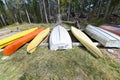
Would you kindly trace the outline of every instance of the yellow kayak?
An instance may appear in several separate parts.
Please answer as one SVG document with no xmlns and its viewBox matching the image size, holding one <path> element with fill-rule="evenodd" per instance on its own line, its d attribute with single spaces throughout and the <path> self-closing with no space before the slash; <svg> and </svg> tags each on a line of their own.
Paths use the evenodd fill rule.
<svg viewBox="0 0 120 80">
<path fill-rule="evenodd" d="M 20 32 L 8 37 L 4 38 L 0 40 L 0 46 L 1 46 L 12 41 L 22 37 L 31 32 L 39 28 L 34 28 Z"/>
<path fill-rule="evenodd" d="M 89 37 L 87 37 L 87 35 L 83 33 L 83 32 L 78 29 L 74 27 L 71 27 L 71 30 L 73 34 L 85 47 L 96 57 L 102 57 L 103 56 L 102 52 L 98 49 Z"/>
<path fill-rule="evenodd" d="M 0 45 L 0 49 L 4 48 L 5 47 L 15 41 L 14 39 L 13 41 L 6 43 L 2 45 Z"/>
<path fill-rule="evenodd" d="M 46 29 L 41 32 L 28 44 L 27 49 L 28 54 L 29 53 L 33 53 L 38 45 L 40 44 L 45 37 L 49 34 L 50 30 L 50 28 L 48 28 Z"/>
</svg>

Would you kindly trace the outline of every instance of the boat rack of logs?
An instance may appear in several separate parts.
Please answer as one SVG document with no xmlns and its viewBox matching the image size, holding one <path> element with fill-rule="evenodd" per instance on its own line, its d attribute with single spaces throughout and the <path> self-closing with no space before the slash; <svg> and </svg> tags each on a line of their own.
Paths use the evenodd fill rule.
<svg viewBox="0 0 120 80">
<path fill-rule="evenodd" d="M 91 25 L 87 25 L 87 27 L 83 30 L 84 29 L 80 29 L 73 27 L 70 28 L 72 29 L 66 29 L 60 25 L 58 25 L 52 29 L 52 31 L 51 32 L 49 28 L 44 28 L 39 30 L 38 28 L 34 28 L 29 30 L 18 32 L 12 32 L 6 35 L 5 34 L 6 38 L 0 40 L 0 52 L 4 51 L 3 52 L 5 56 L 8 56 L 12 54 L 17 50 L 24 44 L 28 46 L 27 48 L 27 52 L 32 53 L 33 53 L 37 46 L 44 46 L 48 47 L 49 45 L 50 50 L 65 49 L 70 49 L 74 46 L 83 46 L 91 52 L 96 57 L 102 57 L 102 54 L 98 47 L 106 47 L 111 48 L 115 47 L 116 48 L 120 48 L 120 36 L 117 35 L 106 30 L 102 29 L 102 28 Z M 4 30 L 3 33 L 5 33 Z M 8 47 L 5 47 L 6 45 Z M 31 41 L 30 43 L 28 42 Z M 4 46 L 5 48 L 3 49 Z M 8 30 L 7 32 L 9 32 Z M 14 34 L 16 35 L 13 35 Z M 11 35 L 13 36 L 10 36 Z M 10 37 L 7 37 L 8 36 Z"/>
</svg>

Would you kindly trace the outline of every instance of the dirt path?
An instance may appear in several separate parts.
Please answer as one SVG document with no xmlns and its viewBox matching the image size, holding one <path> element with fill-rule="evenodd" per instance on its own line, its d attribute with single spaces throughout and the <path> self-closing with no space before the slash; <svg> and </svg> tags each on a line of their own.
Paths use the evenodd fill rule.
<svg viewBox="0 0 120 80">
<path fill-rule="evenodd" d="M 120 63 L 120 49 L 101 49 L 107 53 L 107 55 L 108 55 L 113 59 L 119 63 Z"/>
</svg>

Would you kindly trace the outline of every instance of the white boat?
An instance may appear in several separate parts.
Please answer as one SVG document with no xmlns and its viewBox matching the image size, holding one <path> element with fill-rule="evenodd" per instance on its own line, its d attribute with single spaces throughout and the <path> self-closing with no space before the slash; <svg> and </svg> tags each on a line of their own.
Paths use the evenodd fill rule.
<svg viewBox="0 0 120 80">
<path fill-rule="evenodd" d="M 96 27 L 92 25 L 87 25 L 86 29 L 85 27 L 85 32 L 92 38 L 96 40 L 100 43 L 105 47 L 115 47 L 120 48 L 120 37 L 117 35 L 108 31 L 98 27 Z"/>
<path fill-rule="evenodd" d="M 70 36 L 66 29 L 60 25 L 56 25 L 58 26 L 54 27 L 50 35 L 49 42 L 50 46 L 50 50 L 56 50 L 67 49 L 71 49 L 72 47 L 72 41 Z"/>
</svg>

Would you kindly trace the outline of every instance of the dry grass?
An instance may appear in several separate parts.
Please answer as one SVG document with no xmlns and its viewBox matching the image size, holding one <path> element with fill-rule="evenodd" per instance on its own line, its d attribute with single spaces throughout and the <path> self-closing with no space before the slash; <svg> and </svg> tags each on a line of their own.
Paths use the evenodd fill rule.
<svg viewBox="0 0 120 80">
<path fill-rule="evenodd" d="M 60 51 L 51 51 L 47 48 L 49 47 L 38 47 L 36 51 L 32 54 L 27 54 L 26 50 L 26 46 L 23 46 L 22 48 L 17 51 L 14 55 L 12 55 L 10 59 L 5 61 L 0 61 L 0 66 L 1 70 L 0 79 L 5 80 L 7 79 L 12 80 L 34 80 L 102 80 L 100 79 L 107 80 L 115 80 L 120 79 L 120 65 L 114 61 L 110 59 L 107 55 L 104 54 L 104 57 L 99 59 L 97 59 L 95 58 L 82 48 L 78 47 L 74 47 L 74 48 L 70 50 Z"/>
<path fill-rule="evenodd" d="M 24 23 L 22 24 L 17 25 L 15 24 L 11 25 L 2 27 L 1 29 L 0 27 L 0 31 L 4 30 L 5 29 L 16 30 L 18 28 L 21 30 L 29 29 L 35 27 L 53 27 L 57 24 L 52 23 L 54 24 L 47 24 L 43 23 L 37 24 L 33 23 L 35 24 L 31 23 L 32 24 Z M 66 28 L 70 28 L 71 27 L 65 24 L 61 24 Z"/>
</svg>

